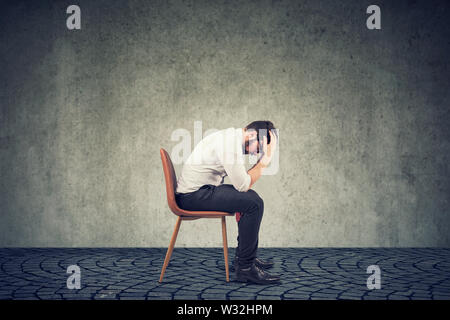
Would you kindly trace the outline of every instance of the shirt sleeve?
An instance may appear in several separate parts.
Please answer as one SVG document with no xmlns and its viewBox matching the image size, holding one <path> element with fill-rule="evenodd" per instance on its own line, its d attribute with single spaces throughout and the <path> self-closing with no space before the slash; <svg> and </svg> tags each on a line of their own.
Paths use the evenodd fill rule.
<svg viewBox="0 0 450 320">
<path fill-rule="evenodd" d="M 234 188 L 240 192 L 244 192 L 248 191 L 251 182 L 251 178 L 250 176 L 247 172 L 244 165 L 240 163 L 233 163 L 235 164 L 225 162 L 224 164 L 224 168 Z"/>
</svg>

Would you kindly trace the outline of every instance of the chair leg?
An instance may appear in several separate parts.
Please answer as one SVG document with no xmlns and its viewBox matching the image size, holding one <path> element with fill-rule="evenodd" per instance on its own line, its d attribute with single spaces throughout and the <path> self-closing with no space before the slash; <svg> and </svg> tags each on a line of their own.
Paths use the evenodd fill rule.
<svg viewBox="0 0 450 320">
<path fill-rule="evenodd" d="M 227 233 L 226 228 L 226 219 L 224 215 L 222 218 L 222 227 L 223 243 L 224 253 L 225 265 L 226 277 L 226 281 L 229 282 L 229 273 L 228 254 Z"/>
<path fill-rule="evenodd" d="M 179 216 L 176 223 L 168 249 L 166 255 L 162 269 L 159 281 L 160 283 L 162 282 L 165 271 L 169 263 L 172 253 L 176 240 L 179 229 L 181 224 L 182 218 Z"/>
</svg>

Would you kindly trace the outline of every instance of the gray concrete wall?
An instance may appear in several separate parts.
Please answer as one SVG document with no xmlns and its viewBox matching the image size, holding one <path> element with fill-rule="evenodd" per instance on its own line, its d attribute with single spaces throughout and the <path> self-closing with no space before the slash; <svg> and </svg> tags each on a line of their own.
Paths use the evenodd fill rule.
<svg viewBox="0 0 450 320">
<path fill-rule="evenodd" d="M 254 120 L 269 119 L 280 129 L 280 168 L 278 174 L 261 178 L 254 188 L 266 202 L 259 246 L 303 247 L 328 246 L 364 247 L 371 246 L 450 246 L 449 174 L 450 138 L 449 7 L 444 2 L 408 1 L 375 1 L 382 9 L 382 30 L 366 29 L 366 9 L 373 1 L 205 1 L 75 1 L 81 8 L 81 30 L 69 31 L 66 27 L 66 8 L 73 2 L 13 2 L 2 6 L 0 24 L 0 162 L 0 246 L 39 246 L 166 247 L 176 219 L 167 206 L 159 149 L 163 147 L 170 151 L 178 142 L 170 140 L 173 130 L 184 128 L 193 133 L 194 121 L 202 121 L 203 129 L 241 127 Z M 206 219 L 182 224 L 177 246 L 221 246 L 220 221 Z M 230 247 L 236 244 L 236 225 L 232 217 L 228 222 Z"/>
</svg>

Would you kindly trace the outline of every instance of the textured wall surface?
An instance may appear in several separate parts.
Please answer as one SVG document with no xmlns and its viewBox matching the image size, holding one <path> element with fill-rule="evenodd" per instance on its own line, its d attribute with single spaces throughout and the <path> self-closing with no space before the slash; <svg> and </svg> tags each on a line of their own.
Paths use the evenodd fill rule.
<svg viewBox="0 0 450 320">
<path fill-rule="evenodd" d="M 176 217 L 168 210 L 159 150 L 162 146 L 170 152 L 178 142 L 170 139 L 176 129 L 184 128 L 193 134 L 195 120 L 202 122 L 203 131 L 212 128 L 242 127 L 254 120 L 271 120 L 280 130 L 280 167 L 277 175 L 261 177 L 254 188 L 265 201 L 265 211 L 260 234 L 260 246 L 324 247 L 413 246 L 450 246 L 450 128 L 450 44 L 449 5 L 444 2 L 408 1 L 375 1 L 381 8 L 381 30 L 368 30 L 366 9 L 373 1 L 141 1 L 76 1 L 81 9 L 81 30 L 67 30 L 66 23 L 68 1 L 11 2 L 3 5 L 0 15 L 0 246 L 29 246 L 164 247 L 168 245 Z M 176 246 L 221 246 L 220 221 L 206 219 L 182 224 Z M 228 222 L 229 246 L 236 245 L 236 225 L 232 217 Z"/>
</svg>

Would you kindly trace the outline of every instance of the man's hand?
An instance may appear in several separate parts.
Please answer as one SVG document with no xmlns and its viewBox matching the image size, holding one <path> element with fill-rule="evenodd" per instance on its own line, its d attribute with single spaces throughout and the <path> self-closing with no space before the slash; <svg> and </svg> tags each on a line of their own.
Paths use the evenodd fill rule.
<svg viewBox="0 0 450 320">
<path fill-rule="evenodd" d="M 267 167 L 270 163 L 274 155 L 276 150 L 277 140 L 275 135 L 274 133 L 273 135 L 271 130 L 269 130 L 270 138 L 271 138 L 271 142 L 269 145 L 267 142 L 267 138 L 265 135 L 263 138 L 263 155 L 260 160 L 261 164 L 265 167 Z"/>
<path fill-rule="evenodd" d="M 267 139 L 266 135 L 263 139 L 263 154 L 259 160 L 248 172 L 251 178 L 250 189 L 255 182 L 259 179 L 262 174 L 263 169 L 269 165 L 275 153 L 277 142 L 276 136 L 269 130 L 271 140 L 271 144 L 267 144 Z"/>
</svg>

